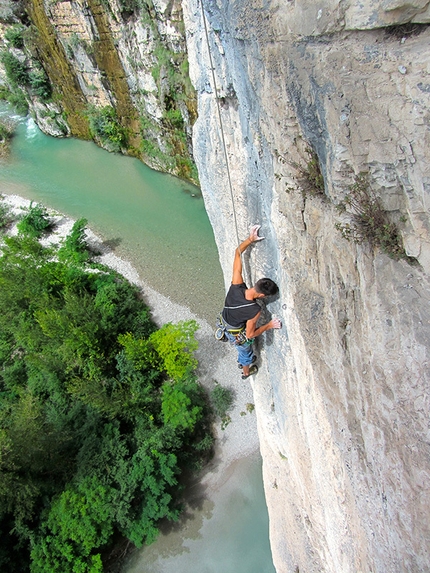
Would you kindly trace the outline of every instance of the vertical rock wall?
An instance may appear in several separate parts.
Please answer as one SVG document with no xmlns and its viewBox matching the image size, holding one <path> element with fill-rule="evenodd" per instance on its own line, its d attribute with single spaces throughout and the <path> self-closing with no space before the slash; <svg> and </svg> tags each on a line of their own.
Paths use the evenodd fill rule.
<svg viewBox="0 0 430 573">
<path fill-rule="evenodd" d="M 261 370 L 252 382 L 256 401 L 273 556 L 277 572 L 390 573 L 430 571 L 430 519 L 429 382 L 428 351 L 430 339 L 429 156 L 429 2 L 365 2 L 246 0 L 204 0 L 233 190 L 239 237 L 243 240 L 251 223 L 261 223 L 266 240 L 255 245 L 245 260 L 248 284 L 261 276 L 270 276 L 280 284 L 280 297 L 267 308 L 283 319 L 284 329 L 264 334 L 259 344 Z M 194 129 L 194 148 L 207 209 L 214 229 L 227 286 L 237 236 L 199 0 L 183 0 L 192 78 L 198 94 L 199 118 Z M 344 239 L 335 224 L 345 225 L 352 217 L 338 210 L 357 174 L 367 171 L 369 188 L 380 198 L 387 217 L 399 228 L 407 253 L 418 261 L 395 260 L 363 241 L 359 245 Z M 309 167 L 317 160 L 324 178 L 324 190 L 317 189 Z"/>
</svg>

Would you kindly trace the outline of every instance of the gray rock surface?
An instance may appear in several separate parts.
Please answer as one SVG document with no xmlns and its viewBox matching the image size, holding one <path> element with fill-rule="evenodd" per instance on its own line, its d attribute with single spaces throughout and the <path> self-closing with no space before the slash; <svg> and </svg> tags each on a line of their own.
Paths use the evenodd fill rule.
<svg viewBox="0 0 430 573">
<path fill-rule="evenodd" d="M 336 2 L 236 0 L 204 1 L 217 93 L 212 78 L 200 1 L 183 0 L 192 81 L 198 92 L 199 118 L 194 128 L 194 150 L 207 209 L 214 229 L 227 285 L 230 280 L 231 257 L 238 240 L 246 237 L 250 224 L 260 223 L 266 240 L 254 246 L 245 259 L 247 283 L 268 275 L 280 284 L 280 297 L 267 308 L 283 320 L 283 330 L 264 334 L 259 346 L 263 364 L 255 380 L 254 389 L 274 561 L 278 572 L 367 572 L 390 573 L 430 571 L 430 492 L 428 352 L 430 338 L 429 225 L 429 29 L 412 22 L 428 22 L 428 2 Z M 335 226 L 349 219 L 335 208 L 348 194 L 355 176 L 366 170 L 371 190 L 378 195 L 388 216 L 399 227 L 407 253 L 420 263 L 392 259 L 367 244 L 348 243 Z M 315 151 L 324 179 L 324 192 L 318 192 L 309 176 L 309 146 Z M 227 163 L 222 142 L 226 143 Z"/>
</svg>

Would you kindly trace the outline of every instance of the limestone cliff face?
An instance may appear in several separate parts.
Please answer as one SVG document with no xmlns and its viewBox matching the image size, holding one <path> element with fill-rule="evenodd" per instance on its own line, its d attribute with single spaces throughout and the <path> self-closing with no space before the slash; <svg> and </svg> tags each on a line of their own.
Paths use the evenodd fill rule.
<svg viewBox="0 0 430 573">
<path fill-rule="evenodd" d="M 254 246 L 244 261 L 248 283 L 264 275 L 274 278 L 280 286 L 280 297 L 267 308 L 283 320 L 283 330 L 266 333 L 260 343 L 261 369 L 253 382 L 260 435 L 273 557 L 278 572 L 391 573 L 430 571 L 430 519 L 429 382 L 428 351 L 430 339 L 429 144 L 430 51 L 429 2 L 305 0 L 204 0 L 217 85 L 240 237 L 245 238 L 251 224 L 260 222 L 266 240 Z M 227 286 L 236 238 L 234 219 L 200 4 L 197 0 L 183 0 L 192 78 L 198 94 L 199 118 L 194 129 L 194 148 L 207 209 L 214 229 Z M 406 252 L 420 264 L 391 258 L 365 241 L 348 242 L 339 231 L 354 217 L 351 210 L 341 213 L 337 207 L 346 198 L 358 173 L 365 171 L 370 192 L 380 197 L 387 219 L 398 227 Z M 325 189 L 317 189 L 310 173 L 314 164 L 320 165 Z"/>
</svg>

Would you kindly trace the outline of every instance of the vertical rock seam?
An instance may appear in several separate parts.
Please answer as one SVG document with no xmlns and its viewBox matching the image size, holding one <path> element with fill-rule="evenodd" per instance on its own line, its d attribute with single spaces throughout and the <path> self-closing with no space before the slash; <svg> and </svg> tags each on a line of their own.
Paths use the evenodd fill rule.
<svg viewBox="0 0 430 573">
<path fill-rule="evenodd" d="M 61 44 L 56 37 L 55 30 L 45 12 L 43 0 L 26 0 L 25 5 L 30 18 L 37 30 L 36 43 L 38 53 L 51 82 L 54 92 L 61 101 L 64 111 L 67 116 L 67 121 L 73 134 L 78 137 L 90 139 L 88 123 L 84 116 L 86 102 L 76 77 L 73 67 L 68 60 Z"/>
</svg>

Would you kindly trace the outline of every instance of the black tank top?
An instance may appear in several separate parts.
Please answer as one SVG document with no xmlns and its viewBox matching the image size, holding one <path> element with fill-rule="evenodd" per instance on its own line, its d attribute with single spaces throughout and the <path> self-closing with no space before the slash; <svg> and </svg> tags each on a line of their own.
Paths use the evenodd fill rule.
<svg viewBox="0 0 430 573">
<path fill-rule="evenodd" d="M 241 328 L 245 326 L 247 321 L 255 317 L 261 310 L 260 306 L 255 302 L 246 299 L 245 294 L 246 286 L 244 282 L 240 284 L 232 284 L 226 296 L 224 310 L 223 308 L 222 315 L 223 319 L 230 325 L 234 327 Z"/>
</svg>

